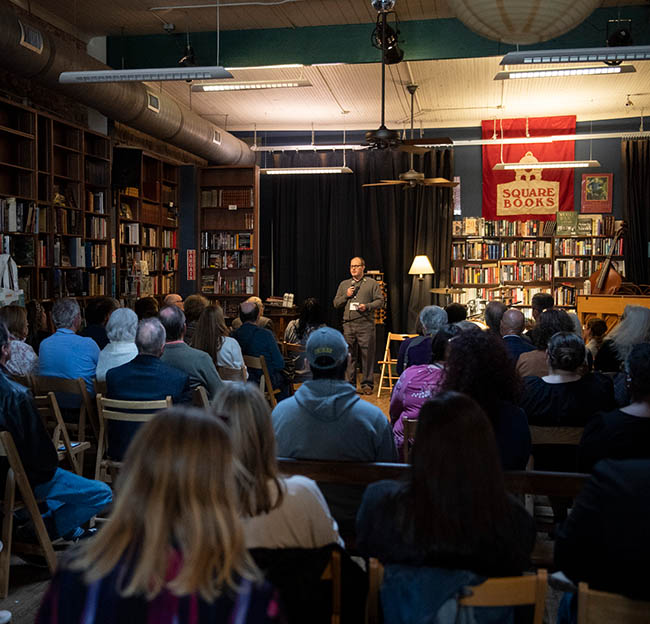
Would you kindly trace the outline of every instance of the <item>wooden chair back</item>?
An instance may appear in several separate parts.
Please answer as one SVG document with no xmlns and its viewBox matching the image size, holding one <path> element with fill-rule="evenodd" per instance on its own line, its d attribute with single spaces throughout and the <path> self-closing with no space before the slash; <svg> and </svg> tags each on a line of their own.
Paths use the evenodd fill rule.
<svg viewBox="0 0 650 624">
<path fill-rule="evenodd" d="M 409 418 L 403 420 L 403 436 L 402 457 L 403 463 L 409 463 L 410 450 L 415 437 L 418 420 L 416 419 L 407 419 Z"/>
<path fill-rule="evenodd" d="M 272 383 L 266 362 L 264 356 L 260 355 L 259 357 L 244 355 L 244 362 L 247 368 L 261 370 L 262 374 L 260 378 L 260 389 L 267 398 L 272 408 L 274 408 L 277 404 L 277 400 L 275 395 L 279 393 L 280 389 L 274 389 Z"/>
<path fill-rule="evenodd" d="M 581 582 L 578 589 L 578 624 L 647 624 L 650 620 L 650 602 L 634 600 L 621 595 L 589 589 L 588 584 Z"/>
<path fill-rule="evenodd" d="M 282 341 L 280 345 L 282 354 L 285 358 L 293 354 L 297 354 L 305 351 L 305 345 L 298 343 L 293 343 Z"/>
<path fill-rule="evenodd" d="M 332 551 L 330 561 L 328 565 L 321 576 L 321 580 L 331 581 L 332 587 L 332 595 L 331 624 L 340 624 L 341 618 L 341 552 L 335 548 Z"/>
<path fill-rule="evenodd" d="M 51 435 L 53 443 L 58 455 L 60 461 L 67 459 L 76 474 L 82 475 L 83 471 L 83 453 L 91 447 L 88 441 L 80 442 L 71 440 L 66 424 L 63 420 L 59 406 L 54 392 L 50 392 L 46 395 L 38 395 L 34 397 L 34 402 L 45 427 Z"/>
<path fill-rule="evenodd" d="M 49 570 L 52 574 L 56 567 L 56 558 L 51 541 L 46 529 L 36 500 L 11 434 L 7 431 L 1 431 L 0 436 L 0 456 L 6 457 L 9 467 L 5 480 L 5 486 L 3 504 L 1 539 L 4 547 L 0 553 L 0 598 L 5 598 L 8 593 L 10 564 L 12 551 L 42 555 L 45 559 Z M 26 507 L 37 535 L 39 545 L 14 543 L 12 537 L 14 512 Z M 16 501 L 16 483 L 20 493 L 21 501 Z"/>
<path fill-rule="evenodd" d="M 32 375 L 12 375 L 11 377 L 13 381 L 30 389 L 33 389 L 33 385 L 34 383 Z"/>
<path fill-rule="evenodd" d="M 236 368 L 222 367 L 218 367 L 218 373 L 222 380 L 229 381 L 242 382 L 246 382 L 247 378 L 246 373 L 246 367 Z"/>
<path fill-rule="evenodd" d="M 580 442 L 584 429 L 583 427 L 556 427 L 536 426 L 530 425 L 530 432 L 532 445 L 552 444 L 561 445 L 573 445 L 577 446 Z"/>
<path fill-rule="evenodd" d="M 393 342 L 400 343 L 409 338 L 416 337 L 418 334 L 403 334 L 388 332 L 384 354 L 382 360 L 378 361 L 381 366 L 379 385 L 377 398 L 380 398 L 382 390 L 387 390 L 391 393 L 395 381 L 399 378 L 396 370 L 397 358 L 393 357 L 391 347 Z"/>
<path fill-rule="evenodd" d="M 107 382 L 105 381 L 99 381 L 95 379 L 93 383 L 94 383 L 94 386 L 95 394 L 101 394 L 104 396 L 108 395 L 107 394 Z"/>
<path fill-rule="evenodd" d="M 144 423 L 154 417 L 156 412 L 172 406 L 171 395 L 161 400 L 139 401 L 129 401 L 109 399 L 98 394 L 96 398 L 100 430 L 95 471 L 95 479 L 108 482 L 109 472 L 118 470 L 122 462 L 111 461 L 106 455 L 108 443 L 107 436 L 107 421 L 134 422 Z"/>
<path fill-rule="evenodd" d="M 206 409 L 210 408 L 210 404 L 205 386 L 199 385 L 194 388 L 192 392 L 192 401 L 194 406 L 199 408 Z"/>
</svg>

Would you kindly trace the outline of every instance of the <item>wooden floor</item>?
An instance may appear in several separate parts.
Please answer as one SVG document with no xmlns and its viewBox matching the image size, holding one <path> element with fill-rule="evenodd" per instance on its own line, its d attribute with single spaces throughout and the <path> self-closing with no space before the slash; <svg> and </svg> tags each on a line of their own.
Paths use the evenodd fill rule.
<svg viewBox="0 0 650 624">
<path fill-rule="evenodd" d="M 13 614 L 12 624 L 33 624 L 43 596 L 48 586 L 50 577 L 47 569 L 35 567 L 27 564 L 17 557 L 12 557 L 12 562 L 10 574 L 10 584 L 8 597 L 0 602 L 0 610 L 9 610 Z"/>
</svg>

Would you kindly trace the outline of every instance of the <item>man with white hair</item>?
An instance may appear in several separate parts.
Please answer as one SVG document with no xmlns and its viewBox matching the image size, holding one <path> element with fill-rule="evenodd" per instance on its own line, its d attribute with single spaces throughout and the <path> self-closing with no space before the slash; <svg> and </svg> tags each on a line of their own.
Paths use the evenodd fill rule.
<svg viewBox="0 0 650 624">
<path fill-rule="evenodd" d="M 425 365 L 431 363 L 432 339 L 439 330 L 448 323 L 448 319 L 447 312 L 441 307 L 434 305 L 423 307 L 419 315 L 419 324 L 423 335 L 412 338 L 403 341 L 398 352 L 397 373 L 401 375 L 402 371 L 412 365 Z"/>
</svg>

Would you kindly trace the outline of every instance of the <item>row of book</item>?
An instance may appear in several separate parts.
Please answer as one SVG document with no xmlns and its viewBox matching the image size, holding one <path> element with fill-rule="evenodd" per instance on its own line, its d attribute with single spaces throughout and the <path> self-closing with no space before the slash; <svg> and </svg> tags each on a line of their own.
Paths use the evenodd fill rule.
<svg viewBox="0 0 650 624">
<path fill-rule="evenodd" d="M 201 203 L 200 208 L 232 207 L 237 208 L 254 208 L 254 192 L 252 188 L 232 189 L 220 189 L 218 188 L 208 189 L 203 188 L 200 197 Z"/>
<path fill-rule="evenodd" d="M 174 271 L 178 269 L 178 254 L 175 250 L 162 251 L 161 262 L 161 271 Z"/>
<path fill-rule="evenodd" d="M 162 229 L 162 247 L 172 249 L 177 249 L 177 238 L 178 234 L 176 230 L 170 230 Z"/>
<path fill-rule="evenodd" d="M 452 222 L 452 236 L 485 236 L 492 237 L 496 236 L 517 237 L 527 236 L 540 237 L 549 237 L 555 235 L 613 236 L 622 222 L 616 221 L 612 215 L 581 215 L 573 211 L 561 211 L 557 213 L 556 220 L 543 221 L 537 220 L 520 221 L 492 220 L 476 217 L 467 217 Z"/>
<path fill-rule="evenodd" d="M 0 198 L 0 231 L 6 232 L 39 233 L 39 210 L 35 203 L 17 199 L 16 197 L 9 197 L 5 198 Z"/>
<path fill-rule="evenodd" d="M 100 191 L 96 192 L 86 191 L 86 210 L 91 212 L 95 212 L 99 214 L 105 214 L 105 191 Z"/>
<path fill-rule="evenodd" d="M 556 239 L 554 242 L 554 252 L 556 256 L 589 256 L 593 255 L 600 256 L 605 256 L 609 254 L 612 249 L 613 238 L 570 238 L 566 239 Z M 618 256 L 623 256 L 623 238 L 619 238 L 613 250 L 613 255 Z"/>
<path fill-rule="evenodd" d="M 202 269 L 234 269 L 249 268 L 253 266 L 253 251 L 234 251 L 230 252 L 226 251 L 221 252 L 217 251 L 202 251 L 200 260 Z"/>
<path fill-rule="evenodd" d="M 582 277 L 587 278 L 593 273 L 595 262 L 591 260 L 557 259 L 554 263 L 554 278 L 578 278 Z"/>
<path fill-rule="evenodd" d="M 452 242 L 452 260 L 498 260 L 504 258 L 551 258 L 552 246 L 550 242 L 541 240 L 525 240 L 505 242 L 500 242 L 487 239 L 476 240 L 470 239 L 464 242 Z"/>
<path fill-rule="evenodd" d="M 205 294 L 219 294 L 236 295 L 245 294 L 250 295 L 254 294 L 254 276 L 251 275 L 239 278 L 227 278 L 218 273 L 217 275 L 211 274 L 201 276 L 201 292 Z"/>
<path fill-rule="evenodd" d="M 460 267 L 456 266 L 451 266 L 451 281 L 455 284 L 499 284 L 500 280 L 499 265 L 495 263 L 490 265 Z"/>
<path fill-rule="evenodd" d="M 136 245 L 140 245 L 140 228 L 139 224 L 135 223 L 120 223 L 120 244 Z"/>
<path fill-rule="evenodd" d="M 251 250 L 253 245 L 253 234 L 248 232 L 233 233 L 225 232 L 213 232 L 203 231 L 201 234 L 201 249 L 214 251 L 225 250 L 233 251 L 238 250 Z"/>
<path fill-rule="evenodd" d="M 85 177 L 86 183 L 98 186 L 109 186 L 110 182 L 110 167 L 108 162 L 104 161 L 99 161 L 85 160 Z"/>
<path fill-rule="evenodd" d="M 83 235 L 83 216 L 81 212 L 75 209 L 55 208 L 54 231 L 55 234 Z"/>
<path fill-rule="evenodd" d="M 91 273 L 76 269 L 64 271 L 56 268 L 53 273 L 53 297 L 72 296 L 98 296 L 107 294 L 106 287 L 106 280 L 103 273 Z"/>
<path fill-rule="evenodd" d="M 550 264 L 546 263 L 538 263 L 530 261 L 503 260 L 500 264 L 500 283 L 514 281 L 518 282 L 541 281 L 551 281 L 552 277 L 552 268 Z"/>
<path fill-rule="evenodd" d="M 142 226 L 141 235 L 142 233 L 142 245 L 147 246 L 152 246 L 154 247 L 158 245 L 157 228 L 155 227 Z"/>
<path fill-rule="evenodd" d="M 106 238 L 108 234 L 108 224 L 106 218 L 98 217 L 86 217 L 86 236 L 94 238 Z"/>
<path fill-rule="evenodd" d="M 530 306 L 533 296 L 540 292 L 548 292 L 549 288 L 537 287 L 521 287 L 499 288 L 475 288 L 470 287 L 462 289 L 466 291 L 452 296 L 453 301 L 467 305 L 476 301 L 487 302 L 494 300 L 502 300 L 511 305 Z"/>
<path fill-rule="evenodd" d="M 53 247 L 53 252 L 52 265 L 56 267 L 84 267 L 88 269 L 93 268 L 102 268 L 108 266 L 108 252 L 106 243 L 100 243 L 82 242 L 82 239 L 78 237 L 71 237 L 69 238 L 56 238 Z"/>
</svg>

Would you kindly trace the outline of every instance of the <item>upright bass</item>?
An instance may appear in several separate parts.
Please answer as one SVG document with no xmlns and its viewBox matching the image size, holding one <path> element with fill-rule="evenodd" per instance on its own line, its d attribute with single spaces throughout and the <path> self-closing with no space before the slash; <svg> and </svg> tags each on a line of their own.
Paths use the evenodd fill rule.
<svg viewBox="0 0 650 624">
<path fill-rule="evenodd" d="M 615 235 L 609 252 L 600 269 L 595 271 L 589 278 L 591 285 L 591 294 L 614 294 L 622 284 L 623 278 L 619 272 L 613 267 L 612 260 L 618 241 L 624 232 L 624 225 L 617 230 Z"/>
</svg>

